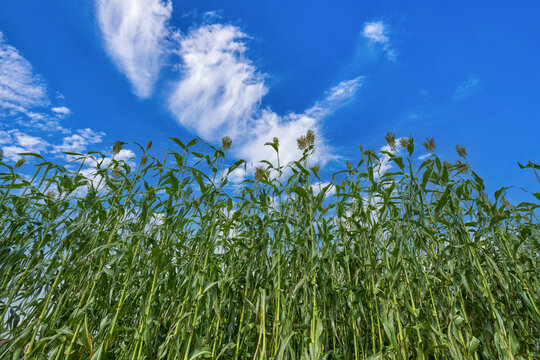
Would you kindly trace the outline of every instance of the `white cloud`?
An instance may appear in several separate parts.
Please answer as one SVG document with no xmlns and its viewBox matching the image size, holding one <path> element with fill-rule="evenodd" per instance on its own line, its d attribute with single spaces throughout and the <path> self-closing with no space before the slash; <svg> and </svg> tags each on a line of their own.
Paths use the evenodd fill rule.
<svg viewBox="0 0 540 360">
<path fill-rule="evenodd" d="M 233 139 L 233 153 L 249 161 L 276 160 L 273 150 L 263 145 L 277 136 L 280 140 L 280 156 L 283 163 L 300 158 L 301 153 L 296 147 L 296 139 L 310 129 L 317 132 L 315 161 L 325 162 L 335 157 L 330 147 L 325 144 L 321 123 L 322 119 L 352 98 L 360 85 L 361 78 L 345 81 L 328 91 L 323 99 L 302 113 L 279 115 L 268 109 L 261 109 L 261 102 L 268 89 L 265 83 L 265 77 L 247 56 L 246 35 L 236 26 L 220 24 L 203 25 L 183 35 L 167 27 L 172 11 L 172 2 L 160 0 L 96 0 L 99 23 L 108 53 L 133 84 L 135 93 L 140 97 L 148 97 L 157 78 L 165 53 L 176 53 L 181 61 L 178 65 L 179 79 L 172 85 L 167 104 L 170 111 L 180 124 L 209 142 L 218 142 L 225 134 Z M 176 42 L 176 50 L 172 50 L 172 41 Z"/>
<path fill-rule="evenodd" d="M 87 150 L 88 145 L 100 143 L 102 139 L 105 134 L 102 132 L 95 132 L 89 128 L 85 128 L 87 129 L 77 130 L 75 134 L 64 137 L 61 144 L 53 146 L 52 153 L 68 152 L 72 152 L 81 153 Z"/>
<path fill-rule="evenodd" d="M 8 131 L 4 131 L 0 130 L 0 145 L 10 143 L 12 140 L 11 135 Z"/>
<path fill-rule="evenodd" d="M 382 43 L 384 44 L 389 42 L 389 38 L 385 34 L 386 31 L 384 23 L 378 21 L 376 22 L 366 22 L 364 25 L 363 35 L 367 38 L 374 42 Z"/>
<path fill-rule="evenodd" d="M 142 99 L 150 96 L 162 65 L 166 47 L 166 40 L 170 33 L 167 25 L 172 13 L 172 1 L 150 0 L 96 0 L 98 20 L 105 44 L 106 50 L 117 66 L 127 77 L 131 83 L 135 94 Z"/>
<path fill-rule="evenodd" d="M 64 106 L 60 106 L 56 107 L 52 107 L 51 110 L 55 113 L 61 116 L 67 116 L 71 114 L 71 110 L 68 108 Z"/>
<path fill-rule="evenodd" d="M 86 150 L 86 145 L 100 143 L 105 134 L 87 128 L 73 132 L 60 125 L 59 118 L 69 115 L 71 111 L 65 106 L 53 106 L 47 94 L 47 87 L 40 75 L 36 74 L 30 62 L 24 58 L 18 50 L 6 42 L 4 36 L 0 31 L 0 116 L 9 120 L 0 122 L 0 142 L 5 159 L 15 161 L 19 158 L 19 153 L 30 152 L 42 155 L 55 154 L 62 151 L 81 152 Z M 44 132 L 50 137 L 55 132 L 62 132 L 65 136 L 60 144 L 54 144 L 53 140 L 47 141 L 42 137 Z M 56 99 L 65 99 L 62 95 L 56 91 Z"/>
<path fill-rule="evenodd" d="M 100 143 L 105 134 L 102 132 L 96 132 L 88 128 L 81 130 L 77 130 L 75 134 L 64 137 L 61 144 L 52 144 L 41 137 L 28 134 L 18 129 L 13 129 L 5 131 L 0 130 L 0 144 L 1 148 L 4 152 L 4 158 L 10 160 L 15 161 L 21 157 L 17 154 L 27 152 L 36 153 L 45 156 L 48 154 L 57 154 L 62 151 L 69 152 L 84 152 L 88 145 Z"/>
<path fill-rule="evenodd" d="M 363 77 L 358 77 L 353 79 L 340 82 L 340 83 L 327 91 L 323 100 L 317 101 L 314 106 L 307 110 L 305 113 L 316 118 L 321 119 L 330 114 L 337 108 L 343 105 L 354 98 L 357 91 L 362 84 Z"/>
<path fill-rule="evenodd" d="M 381 21 L 374 21 L 365 23 L 362 35 L 366 38 L 372 43 L 376 43 L 381 44 L 389 60 L 396 60 L 397 53 L 393 48 L 390 39 L 388 35 L 388 26 Z"/>
<path fill-rule="evenodd" d="M 121 149 L 115 156 L 114 154 L 114 159 L 118 161 L 124 161 L 130 165 L 130 166 L 134 166 L 134 164 L 133 160 L 136 156 L 134 152 L 132 150 L 128 149 Z"/>
<path fill-rule="evenodd" d="M 64 116 L 69 114 L 69 109 L 64 106 L 48 108 L 52 105 L 47 94 L 47 88 L 46 84 L 40 75 L 35 72 L 30 62 L 15 48 L 7 43 L 3 34 L 0 31 L 0 116 L 7 118 L 12 122 L 32 130 L 41 130 L 49 132 L 59 131 L 66 132 L 67 130 L 60 125 L 58 115 Z"/>
<path fill-rule="evenodd" d="M 481 90 L 482 86 L 482 82 L 481 78 L 477 75 L 473 74 L 465 81 L 457 87 L 454 93 L 453 98 L 455 100 L 461 100 L 469 97 L 477 93 Z"/>
<path fill-rule="evenodd" d="M 278 136 L 280 143 L 280 160 L 283 165 L 301 157 L 301 151 L 297 149 L 296 139 L 311 129 L 317 133 L 314 160 L 324 163 L 335 157 L 332 153 L 332 149 L 325 143 L 321 123 L 324 118 L 353 98 L 361 83 L 362 78 L 357 78 L 340 83 L 326 92 L 324 98 L 302 113 L 290 113 L 282 116 L 268 108 L 261 109 L 261 100 L 268 90 L 264 81 L 265 76 L 258 71 L 254 65 L 246 56 L 245 34 L 236 27 L 229 25 L 214 24 L 202 26 L 179 38 L 179 53 L 182 63 L 180 67 L 181 76 L 169 98 L 169 108 L 180 124 L 189 129 L 206 140 L 216 142 L 226 134 L 233 139 L 232 151 L 238 156 L 252 162 L 263 160 L 276 161 L 274 149 L 263 145 Z"/>
<path fill-rule="evenodd" d="M 216 142 L 223 133 L 234 137 L 240 132 L 244 131 L 250 118 L 259 105 L 262 97 L 268 92 L 264 82 L 264 76 L 258 72 L 252 63 L 245 56 L 246 48 L 243 39 L 247 36 L 234 26 L 215 24 L 203 26 L 180 38 L 178 53 L 182 61 L 182 75 L 169 99 L 169 108 L 181 124 L 206 139 Z"/>
<path fill-rule="evenodd" d="M 19 146 L 15 146 L 11 145 L 12 146 L 8 146 L 2 147 L 3 154 L 4 156 L 4 161 L 6 160 L 5 159 L 10 160 L 14 162 L 15 162 L 22 157 L 18 153 L 23 153 L 28 151 L 28 150 Z"/>
<path fill-rule="evenodd" d="M 39 137 L 33 136 L 23 133 L 19 131 L 14 131 L 14 137 L 17 143 L 21 146 L 33 152 L 41 152 L 45 150 L 48 144 L 45 140 Z"/>
<path fill-rule="evenodd" d="M 323 164 L 337 158 L 332 149 L 325 141 L 322 126 L 322 120 L 341 106 L 352 100 L 361 84 L 362 78 L 360 77 L 351 80 L 343 81 L 325 93 L 325 97 L 301 114 L 293 113 L 281 116 L 267 109 L 262 111 L 259 117 L 252 121 L 250 137 L 243 138 L 243 142 L 237 152 L 241 157 L 251 161 L 268 160 L 272 161 L 276 159 L 275 151 L 269 146 L 264 146 L 265 142 L 270 142 L 275 137 L 279 138 L 280 159 L 281 165 L 299 159 L 303 152 L 298 149 L 296 139 L 303 135 L 310 129 L 315 131 L 316 137 L 313 157 L 313 161 Z"/>
<path fill-rule="evenodd" d="M 18 125 L 24 127 L 30 130 L 38 130 L 46 132 L 60 132 L 66 134 L 70 132 L 70 131 L 61 125 L 58 117 L 51 116 L 47 113 L 30 111 L 26 113 L 27 118 L 17 118 L 13 121 Z"/>
<path fill-rule="evenodd" d="M 321 129 L 317 119 L 303 114 L 290 114 L 285 116 L 281 116 L 269 110 L 263 110 L 260 117 L 253 121 L 252 129 L 249 131 L 250 136 L 239 137 L 237 141 L 238 145 L 234 149 L 236 154 L 240 157 L 254 163 L 261 160 L 266 160 L 276 163 L 276 152 L 269 146 L 264 146 L 265 143 L 271 142 L 274 137 L 279 138 L 279 149 L 280 163 L 284 165 L 301 157 L 302 151 L 298 149 L 296 139 L 305 134 L 310 129 L 316 132 L 315 155 L 315 161 L 322 158 L 324 163 L 330 159 L 325 159 L 325 155 L 331 155 L 331 151 L 324 142 L 321 132 Z"/>
<path fill-rule="evenodd" d="M 49 146 L 48 142 L 40 137 L 29 135 L 18 130 L 9 130 L 7 131 L 0 131 L 0 144 L 4 153 L 4 158 L 12 161 L 16 161 L 21 157 L 18 153 L 23 153 L 30 152 L 40 154 L 46 152 L 48 146 Z"/>
<path fill-rule="evenodd" d="M 40 76 L 34 73 L 32 66 L 20 53 L 17 49 L 7 43 L 2 32 L 0 32 L 0 107 L 16 113 L 27 113 L 31 109 L 35 107 L 47 106 L 49 103 L 46 93 L 46 85 Z"/>
</svg>

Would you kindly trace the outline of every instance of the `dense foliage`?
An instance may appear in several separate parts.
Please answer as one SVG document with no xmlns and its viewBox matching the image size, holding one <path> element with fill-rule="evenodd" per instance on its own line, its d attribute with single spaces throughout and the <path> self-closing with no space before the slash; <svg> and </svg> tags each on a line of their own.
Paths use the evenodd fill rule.
<svg viewBox="0 0 540 360">
<path fill-rule="evenodd" d="M 226 179 L 235 168 L 244 166 L 242 160 L 227 167 L 226 155 L 231 143 L 227 137 L 220 148 L 188 144 L 173 139 L 180 152 L 169 151 L 162 160 L 149 154 L 147 145 L 135 166 L 94 153 L 73 156 L 72 170 L 42 160 L 32 178 L 22 176 L 19 170 L 0 162 L 0 321 L 0 359 L 274 359 L 491 359 L 495 358 L 528 359 L 540 357 L 540 284 L 539 275 L 540 228 L 533 203 L 511 205 L 504 197 L 506 188 L 496 192 L 491 200 L 485 193 L 483 182 L 467 165 L 465 148 L 456 147 L 462 160 L 452 164 L 441 161 L 433 154 L 420 164 L 413 162 L 414 141 L 387 136 L 389 152 L 360 151 L 358 166 L 347 163 L 347 169 L 333 176 L 333 183 L 320 183 L 318 167 L 310 165 L 314 135 L 308 132 L 297 144 L 304 149 L 304 158 L 282 167 L 279 163 L 279 139 L 267 144 L 276 150 L 276 163 L 257 168 L 254 178 L 233 187 Z M 423 145 L 432 153 L 435 144 L 429 138 Z M 98 174 L 83 171 L 89 163 Z M 528 171 L 536 171 L 539 166 L 529 162 Z M 118 154 L 123 144 L 117 142 L 113 151 Z"/>
</svg>

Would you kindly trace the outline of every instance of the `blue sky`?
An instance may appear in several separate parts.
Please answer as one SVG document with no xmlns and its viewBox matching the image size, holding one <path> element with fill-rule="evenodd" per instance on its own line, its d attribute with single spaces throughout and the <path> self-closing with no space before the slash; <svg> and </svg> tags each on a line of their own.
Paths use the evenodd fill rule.
<svg viewBox="0 0 540 360">
<path fill-rule="evenodd" d="M 413 1 L 341 2 L 280 1 L 48 0 L 4 0 L 0 6 L 0 143 L 7 161 L 16 161 L 18 152 L 34 151 L 56 161 L 63 161 L 62 151 L 110 150 L 115 140 L 134 141 L 144 144 L 152 138 L 156 152 L 172 146 L 169 135 L 185 140 L 198 136 L 215 145 L 224 134 L 233 137 L 233 155 L 254 162 L 271 156 L 270 149 L 262 145 L 278 135 L 285 160 L 293 160 L 298 154 L 294 139 L 310 128 L 317 131 L 316 160 L 329 172 L 343 169 L 344 161 L 359 159 L 358 147 L 381 149 L 386 131 L 393 131 L 399 137 L 414 137 L 417 144 L 416 157 L 425 154 L 419 143 L 427 137 L 435 137 L 439 157 L 451 161 L 456 160 L 455 144 L 465 145 L 472 168 L 484 178 L 490 194 L 502 186 L 517 185 L 536 192 L 540 189 L 533 173 L 518 169 L 517 162 L 540 162 L 539 139 L 540 127 L 540 27 L 537 21 L 540 3 L 526 0 L 513 5 L 505 1 Z M 533 198 L 514 191 L 509 198 L 521 201 Z M 128 146 L 123 157 L 135 156 Z"/>
</svg>

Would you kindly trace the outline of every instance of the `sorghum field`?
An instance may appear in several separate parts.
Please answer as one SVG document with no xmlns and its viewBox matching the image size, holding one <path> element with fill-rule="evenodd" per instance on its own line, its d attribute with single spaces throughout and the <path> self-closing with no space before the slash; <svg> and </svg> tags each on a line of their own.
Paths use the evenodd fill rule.
<svg viewBox="0 0 540 360">
<path fill-rule="evenodd" d="M 225 138 L 221 147 L 172 139 L 170 152 L 156 156 L 142 146 L 133 166 L 123 161 L 106 161 L 101 153 L 71 154 L 74 160 L 68 168 L 48 162 L 36 155 L 26 154 L 40 165 L 0 163 L 0 359 L 6 359 L 303 359 L 534 359 L 540 357 L 540 227 L 536 214 L 540 193 L 530 193 L 531 203 L 511 204 L 505 199 L 505 188 L 487 196 L 483 182 L 468 165 L 465 148 L 456 146 L 460 160 L 449 164 L 433 154 L 421 163 L 413 152 L 421 143 L 387 134 L 388 145 L 401 151 L 378 152 L 360 150 L 356 164 L 347 162 L 331 183 L 321 183 L 317 166 L 312 165 L 313 133 L 309 132 L 297 141 L 305 156 L 289 165 L 279 163 L 279 139 L 267 144 L 276 150 L 276 160 L 256 169 L 255 178 L 232 187 L 226 176 L 245 163 L 229 161 L 230 139 Z M 422 143 L 429 153 L 434 151 L 434 142 L 431 138 Z M 537 172 L 540 166 L 530 162 L 523 171 Z M 22 170 L 36 169 L 32 177 L 19 175 Z M 92 163 L 98 174 L 81 171 Z M 381 172 L 384 162 L 392 166 L 389 171 Z M 116 142 L 115 153 L 125 144 Z"/>
</svg>

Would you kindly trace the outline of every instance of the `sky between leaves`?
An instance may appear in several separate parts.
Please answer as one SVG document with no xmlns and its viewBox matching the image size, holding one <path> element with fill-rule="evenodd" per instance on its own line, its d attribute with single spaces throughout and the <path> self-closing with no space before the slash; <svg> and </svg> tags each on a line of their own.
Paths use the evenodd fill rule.
<svg viewBox="0 0 540 360">
<path fill-rule="evenodd" d="M 540 27 L 536 23 L 540 5 L 532 0 L 513 4 L 501 1 L 458 1 L 450 3 L 385 1 L 381 2 L 295 2 L 127 0 L 24 1 L 6 0 L 0 6 L 0 144 L 6 161 L 17 161 L 21 152 L 34 151 L 54 160 L 65 160 L 64 151 L 81 152 L 100 149 L 109 155 L 114 140 L 145 142 L 152 139 L 158 151 L 172 146 L 168 136 L 188 140 L 196 136 L 217 145 L 225 134 L 233 139 L 232 155 L 255 163 L 262 159 L 274 159 L 273 150 L 263 144 L 278 136 L 283 163 L 299 157 L 295 139 L 311 128 L 317 132 L 315 159 L 328 173 L 342 168 L 347 159 L 354 163 L 360 157 L 358 145 L 379 150 L 383 145 L 386 131 L 417 139 L 416 158 L 426 155 L 419 143 L 427 136 L 436 138 L 438 156 L 451 161 L 457 158 L 453 147 L 458 142 L 467 148 L 471 165 L 484 179 L 492 192 L 502 186 L 515 185 L 538 191 L 538 184 L 532 174 L 519 170 L 516 162 L 540 161 L 538 134 L 540 129 L 539 91 L 540 75 L 538 68 Z M 124 158 L 135 156 L 133 150 L 125 149 Z M 515 199 L 530 199 L 520 194 Z"/>
</svg>

